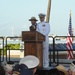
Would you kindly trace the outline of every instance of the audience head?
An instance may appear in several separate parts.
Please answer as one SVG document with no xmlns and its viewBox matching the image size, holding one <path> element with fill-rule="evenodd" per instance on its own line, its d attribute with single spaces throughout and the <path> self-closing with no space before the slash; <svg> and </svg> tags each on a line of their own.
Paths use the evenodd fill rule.
<svg viewBox="0 0 75 75">
<path fill-rule="evenodd" d="M 0 63 L 0 75 L 5 75 L 5 71 L 3 67 L 3 65 L 2 67 Z"/>
<path fill-rule="evenodd" d="M 13 75 L 33 75 L 33 72 L 30 70 L 29 70 L 27 66 L 23 64 L 17 64 L 13 67 L 12 74 Z"/>
<path fill-rule="evenodd" d="M 59 73 L 62 75 L 68 75 L 68 73 L 66 69 L 63 65 L 59 65 L 55 67 L 61 72 Z"/>
<path fill-rule="evenodd" d="M 74 72 L 75 72 L 75 61 L 73 61 L 70 66 L 70 70 Z"/>
<path fill-rule="evenodd" d="M 54 68 L 53 68 L 49 70 L 47 74 L 48 75 L 60 75 L 60 73 L 58 69 Z"/>
<path fill-rule="evenodd" d="M 14 63 L 13 61 L 9 61 L 5 64 L 4 68 L 6 73 L 7 74 L 11 75 L 12 73 L 12 71 Z"/>
<path fill-rule="evenodd" d="M 25 64 L 28 68 L 33 70 L 34 74 L 36 71 L 37 67 L 39 64 L 39 59 L 36 57 L 32 55 L 28 55 L 26 56 L 20 60 L 19 64 Z"/>
<path fill-rule="evenodd" d="M 75 75 L 75 62 L 74 60 L 71 64 L 69 70 L 68 68 L 69 75 Z"/>
</svg>

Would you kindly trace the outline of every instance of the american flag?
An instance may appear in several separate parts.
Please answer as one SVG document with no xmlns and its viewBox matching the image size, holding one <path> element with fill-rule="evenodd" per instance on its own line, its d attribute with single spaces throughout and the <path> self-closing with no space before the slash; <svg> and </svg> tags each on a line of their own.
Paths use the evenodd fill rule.
<svg viewBox="0 0 75 75">
<path fill-rule="evenodd" d="M 71 13 L 70 11 L 70 15 L 69 24 L 68 32 L 68 36 L 66 40 L 67 53 L 67 58 L 69 59 L 73 59 L 73 48 L 72 44 L 73 40 L 72 36 L 73 36 L 72 28 L 71 17 Z"/>
</svg>

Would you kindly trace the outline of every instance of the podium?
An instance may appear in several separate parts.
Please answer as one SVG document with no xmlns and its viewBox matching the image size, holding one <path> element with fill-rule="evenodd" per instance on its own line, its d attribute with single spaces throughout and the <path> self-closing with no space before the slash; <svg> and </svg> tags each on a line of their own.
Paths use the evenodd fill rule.
<svg viewBox="0 0 75 75">
<path fill-rule="evenodd" d="M 39 58 L 40 62 L 39 67 L 43 67 L 43 41 L 45 41 L 45 36 L 42 34 L 36 31 L 22 31 L 22 41 L 24 41 L 24 56 L 29 55 L 33 55 Z"/>
</svg>

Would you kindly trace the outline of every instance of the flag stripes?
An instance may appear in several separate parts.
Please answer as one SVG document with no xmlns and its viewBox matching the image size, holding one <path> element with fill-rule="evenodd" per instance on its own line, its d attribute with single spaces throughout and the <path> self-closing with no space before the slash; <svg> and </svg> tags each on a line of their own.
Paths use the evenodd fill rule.
<svg viewBox="0 0 75 75">
<path fill-rule="evenodd" d="M 73 37 L 72 28 L 71 17 L 71 13 L 70 11 L 70 16 L 69 25 L 68 32 L 68 36 L 66 40 L 67 53 L 67 58 L 69 59 L 73 59 L 73 46 L 72 45 L 73 39 L 72 35 Z"/>
</svg>

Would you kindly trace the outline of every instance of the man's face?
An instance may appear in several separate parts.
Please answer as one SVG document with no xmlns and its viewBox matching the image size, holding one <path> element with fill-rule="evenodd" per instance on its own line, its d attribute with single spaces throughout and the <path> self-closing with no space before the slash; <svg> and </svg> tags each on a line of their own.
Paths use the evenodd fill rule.
<svg viewBox="0 0 75 75">
<path fill-rule="evenodd" d="M 31 24 L 33 25 L 37 23 L 36 22 L 35 20 L 31 20 Z"/>
<path fill-rule="evenodd" d="M 72 72 L 72 75 L 75 75 L 75 72 Z"/>
<path fill-rule="evenodd" d="M 45 17 L 39 17 L 41 22 L 43 22 L 45 19 Z"/>
<path fill-rule="evenodd" d="M 68 69 L 68 74 L 71 75 L 72 75 L 72 73 L 71 69 Z"/>
</svg>

